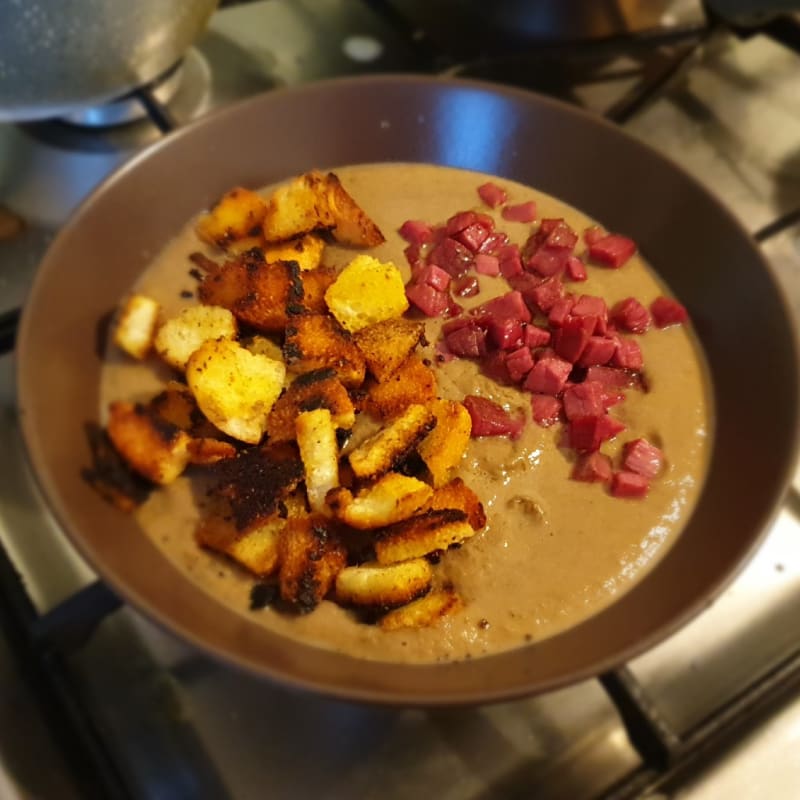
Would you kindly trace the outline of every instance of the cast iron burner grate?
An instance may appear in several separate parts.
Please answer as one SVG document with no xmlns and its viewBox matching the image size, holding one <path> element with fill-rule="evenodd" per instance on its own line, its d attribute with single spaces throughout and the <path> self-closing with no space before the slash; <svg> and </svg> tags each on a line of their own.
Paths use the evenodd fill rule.
<svg viewBox="0 0 800 800">
<path fill-rule="evenodd" d="M 0 620 L 21 663 L 21 672 L 29 677 L 87 797 L 133 800 L 134 794 L 105 737 L 81 702 L 79 688 L 68 664 L 68 657 L 85 646 L 97 626 L 123 603 L 101 580 L 90 584 L 44 614 L 38 613 L 9 555 L 0 542 Z M 596 797 L 606 800 L 625 800 L 677 787 L 705 763 L 759 723 L 800 688 L 800 646 L 793 653 L 689 729 L 679 734 L 668 724 L 657 705 L 648 696 L 646 688 L 626 665 L 600 675 L 598 679 L 614 706 L 642 763 L 612 786 L 603 788 Z M 681 49 L 671 66 L 662 69 L 651 79 L 644 82 L 606 114 L 616 122 L 628 119 L 657 95 L 689 61 L 696 47 L 705 39 L 705 32 L 687 48 Z M 184 728 L 181 737 L 181 761 L 204 773 L 201 784 L 211 797 L 229 796 L 196 737 Z M 165 134 L 177 127 L 172 115 L 146 86 L 133 92 L 155 126 Z M 20 308 L 0 315 L 0 356 L 13 351 L 20 318 Z M 800 52 L 800 26 L 794 18 L 774 23 L 763 31 Z M 752 235 L 762 243 L 800 222 L 800 209 L 795 209 L 766 225 Z M 185 797 L 178 785 L 168 797 Z"/>
</svg>

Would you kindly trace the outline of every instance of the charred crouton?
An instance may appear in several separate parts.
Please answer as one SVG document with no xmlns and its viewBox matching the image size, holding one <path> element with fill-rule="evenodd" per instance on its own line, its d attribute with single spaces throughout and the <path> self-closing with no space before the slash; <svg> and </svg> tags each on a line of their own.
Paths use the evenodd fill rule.
<svg viewBox="0 0 800 800">
<path fill-rule="evenodd" d="M 189 445 L 191 438 L 187 433 L 157 417 L 143 405 L 117 401 L 110 404 L 107 431 L 112 444 L 133 470 L 154 483 L 167 484 L 175 480 L 183 471 L 189 462 Z"/>
<path fill-rule="evenodd" d="M 194 465 L 207 466 L 218 462 L 225 459 L 234 458 L 238 452 L 237 448 L 229 442 L 222 441 L 214 438 L 195 438 L 190 441 L 188 446 L 190 463 Z"/>
<path fill-rule="evenodd" d="M 459 510 L 446 509 L 442 510 L 432 510 L 386 527 L 376 532 L 374 545 L 376 557 L 379 563 L 388 564 L 422 556 L 438 551 L 445 551 L 451 546 L 460 543 L 474 535 L 475 531 L 469 523 L 466 513 Z"/>
<path fill-rule="evenodd" d="M 400 317 L 409 305 L 405 292 L 405 285 L 399 269 L 391 263 L 383 263 L 369 255 L 358 255 L 342 270 L 325 293 L 325 300 L 331 312 L 345 329 L 352 333 L 387 319 Z"/>
<path fill-rule="evenodd" d="M 306 490 L 311 511 L 321 512 L 325 510 L 325 497 L 328 492 L 339 485 L 338 468 L 338 447 L 336 437 L 336 429 L 329 410 L 325 408 L 302 412 L 295 421 L 297 443 L 304 466 Z"/>
<path fill-rule="evenodd" d="M 269 263 L 280 261 L 294 261 L 302 271 L 313 270 L 320 266 L 325 245 L 324 239 L 320 235 L 309 233 L 277 244 L 269 244 L 264 247 L 265 260 Z"/>
<path fill-rule="evenodd" d="M 148 406 L 157 417 L 189 433 L 196 438 L 214 438 L 220 435 L 219 430 L 209 422 L 200 410 L 194 397 L 188 386 L 177 381 L 169 381 L 165 389 L 150 400 Z"/>
<path fill-rule="evenodd" d="M 114 332 L 114 343 L 126 353 L 139 360 L 145 359 L 152 347 L 160 311 L 160 306 L 158 302 L 144 295 L 134 294 L 127 299 L 119 311 Z"/>
<path fill-rule="evenodd" d="M 477 531 L 483 528 L 486 523 L 486 515 L 478 496 L 467 486 L 461 478 L 457 478 L 449 483 L 436 489 L 433 494 L 423 507 L 423 511 L 431 510 L 452 509 L 464 512 L 472 528 Z"/>
<path fill-rule="evenodd" d="M 209 213 L 199 217 L 195 229 L 199 239 L 227 250 L 236 240 L 251 239 L 261 240 L 261 225 L 267 210 L 267 202 L 259 194 L 238 186 L 225 194 L 213 207 Z"/>
<path fill-rule="evenodd" d="M 285 374 L 285 364 L 266 357 L 253 354 L 234 341 L 222 339 L 203 343 L 190 357 L 186 369 L 186 379 L 201 411 L 217 428 L 235 439 L 252 444 L 258 443 L 265 432 L 267 416 L 282 390 Z"/>
<path fill-rule="evenodd" d="M 344 188 L 339 179 L 334 173 L 329 173 L 326 177 L 328 203 L 332 213 L 335 224 L 332 233 L 337 242 L 354 247 L 374 247 L 384 242 L 385 238 L 376 224 L 359 206 Z"/>
<path fill-rule="evenodd" d="M 340 490 L 328 496 L 328 503 L 336 516 L 353 528 L 365 530 L 386 526 L 409 517 L 422 507 L 432 494 L 432 489 L 426 484 L 414 478 L 391 472 L 385 475 L 374 484 L 360 491 L 354 498 L 348 490 Z"/>
<path fill-rule="evenodd" d="M 348 459 L 356 477 L 360 479 L 373 479 L 389 471 L 401 463 L 416 448 L 418 444 L 430 431 L 436 423 L 435 416 L 427 407 L 417 404 L 408 407 L 405 411 L 366 440 L 358 447 L 349 453 Z"/>
<path fill-rule="evenodd" d="M 283 600 L 293 606 L 298 613 L 304 614 L 313 610 L 332 588 L 339 572 L 346 566 L 347 553 L 331 521 L 319 515 L 312 515 L 304 518 L 295 518 L 288 520 L 281 534 L 279 552 L 280 565 L 279 578 L 280 593 Z"/>
<path fill-rule="evenodd" d="M 357 566 L 346 567 L 340 571 L 336 579 L 336 597 L 342 603 L 358 606 L 385 607 L 394 607 L 410 602 L 429 591 L 432 579 L 432 569 L 427 560 L 420 558 L 386 566 L 370 562 Z"/>
<path fill-rule="evenodd" d="M 433 626 L 446 616 L 454 613 L 463 607 L 464 603 L 460 596 L 451 588 L 444 588 L 431 591 L 426 595 L 406 605 L 388 612 L 377 622 L 383 630 L 396 630 L 404 628 L 417 628 Z"/>
<path fill-rule="evenodd" d="M 333 423 L 338 429 L 350 430 L 355 422 L 355 412 L 353 404 L 344 386 L 331 369 L 311 371 L 297 377 L 276 402 L 268 416 L 266 433 L 271 442 L 289 441 L 296 437 L 295 420 L 300 413 L 326 407 L 331 413 Z"/>
<path fill-rule="evenodd" d="M 335 319 L 326 314 L 302 313 L 292 317 L 286 327 L 283 352 L 286 363 L 290 370 L 297 373 L 303 373 L 327 368 L 332 369 L 338 378 L 347 387 L 358 387 L 363 381 L 366 369 L 363 356 L 348 333 L 339 326 Z"/>
<path fill-rule="evenodd" d="M 385 419 L 397 416 L 412 404 L 428 405 L 435 399 L 437 390 L 436 376 L 432 370 L 424 364 L 418 356 L 412 355 L 390 376 L 379 382 L 370 384 L 363 405 L 365 409 L 374 416 Z"/>
<path fill-rule="evenodd" d="M 413 321 L 399 317 L 385 320 L 359 330 L 355 335 L 356 344 L 364 355 L 369 371 L 380 381 L 384 381 L 394 373 L 423 339 L 425 330 L 425 323 Z"/>
<path fill-rule="evenodd" d="M 176 370 L 183 371 L 190 356 L 202 344 L 207 341 L 221 338 L 234 339 L 237 334 L 236 320 L 230 310 L 217 306 L 199 305 L 185 308 L 175 317 L 168 320 L 159 328 L 154 341 L 154 347 L 159 356 L 168 364 Z"/>
<path fill-rule="evenodd" d="M 435 487 L 444 485 L 449 479 L 462 458 L 469 444 L 472 425 L 469 413 L 461 403 L 447 400 L 436 400 L 430 406 L 437 420 L 436 426 L 420 444 L 418 450 L 419 454 L 429 471 Z"/>
<path fill-rule="evenodd" d="M 243 530 L 238 529 L 230 516 L 214 513 L 201 520 L 195 532 L 195 538 L 200 546 L 226 555 L 244 567 L 258 577 L 265 577 L 275 572 L 278 566 L 280 536 L 287 523 L 276 514 L 266 518 L 254 521 Z"/>
</svg>

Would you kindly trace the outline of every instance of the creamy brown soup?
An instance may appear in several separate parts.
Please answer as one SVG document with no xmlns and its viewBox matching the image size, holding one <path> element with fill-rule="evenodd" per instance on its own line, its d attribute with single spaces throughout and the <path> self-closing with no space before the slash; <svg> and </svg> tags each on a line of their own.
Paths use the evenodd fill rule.
<svg viewBox="0 0 800 800">
<path fill-rule="evenodd" d="M 636 337 L 644 356 L 649 392 L 629 391 L 626 401 L 611 411 L 628 429 L 602 448 L 614 459 L 625 441 L 643 436 L 663 449 L 667 464 L 644 500 L 617 499 L 598 485 L 569 480 L 575 454 L 556 446 L 562 427 L 543 428 L 530 421 L 530 394 L 498 386 L 480 374 L 475 364 L 459 359 L 436 367 L 442 396 L 458 400 L 471 393 L 487 396 L 511 409 L 524 408 L 529 421 L 520 439 L 472 439 L 459 474 L 479 494 L 489 518 L 486 528 L 461 548 L 449 551 L 436 567 L 439 580 L 451 580 L 466 602 L 463 609 L 432 628 L 389 632 L 356 621 L 348 611 L 327 600 L 308 616 L 291 617 L 269 608 L 250 612 L 248 598 L 255 579 L 230 562 L 197 548 L 192 534 L 199 514 L 191 479 L 184 477 L 171 486 L 155 491 L 137 514 L 143 530 L 181 570 L 221 602 L 287 636 L 370 659 L 410 662 L 427 662 L 479 657 L 548 637 L 598 612 L 638 581 L 675 540 L 696 503 L 706 469 L 711 443 L 710 395 L 702 354 L 689 326 L 675 326 Z M 426 165 L 382 164 L 334 169 L 348 190 L 382 229 L 387 242 L 370 252 L 407 270 L 402 241 L 396 231 L 407 217 L 440 223 L 456 211 L 481 207 L 475 188 L 491 176 Z M 181 298 L 181 291 L 194 289 L 188 254 L 201 248 L 190 222 L 157 258 L 138 283 L 136 289 L 161 301 L 167 315 L 196 300 Z M 638 255 L 619 270 L 590 267 L 588 281 L 568 286 L 572 292 L 602 295 L 610 305 L 631 294 L 647 305 L 666 289 Z M 169 373 L 110 353 L 100 392 L 104 408 L 111 399 L 146 399 L 160 389 Z M 494 179 L 508 191 L 509 204 L 536 199 L 540 217 L 563 217 L 578 232 L 595 222 L 553 197 L 504 179 Z M 481 293 L 470 301 L 476 305 L 510 289 L 504 279 L 480 276 Z M 494 212 L 499 227 L 520 244 L 528 237 L 530 225 L 504 221 Z M 343 266 L 355 253 L 341 248 L 328 248 L 325 263 Z M 429 321 L 429 341 L 436 342 L 441 320 Z"/>
</svg>

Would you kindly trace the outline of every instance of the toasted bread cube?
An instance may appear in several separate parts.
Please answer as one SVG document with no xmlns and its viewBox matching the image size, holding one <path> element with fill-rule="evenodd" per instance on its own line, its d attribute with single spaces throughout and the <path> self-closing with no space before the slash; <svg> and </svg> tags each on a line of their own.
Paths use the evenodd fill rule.
<svg viewBox="0 0 800 800">
<path fill-rule="evenodd" d="M 240 339 L 240 343 L 252 353 L 268 357 L 274 360 L 283 361 L 282 347 L 271 339 L 261 335 L 255 335 L 243 340 Z"/>
<path fill-rule="evenodd" d="M 355 409 L 347 391 L 331 369 L 324 369 L 303 374 L 297 377 L 276 402 L 271 411 L 267 423 L 267 436 L 271 442 L 290 441 L 296 438 L 295 420 L 301 412 L 318 408 L 326 408 L 330 411 L 334 425 L 337 429 L 350 430 L 355 422 Z"/>
<path fill-rule="evenodd" d="M 159 329 L 154 342 L 155 350 L 164 361 L 177 370 L 184 371 L 189 357 L 205 341 L 222 338 L 232 339 L 236 337 L 237 331 L 236 320 L 229 310 L 218 306 L 198 305 L 185 308 L 176 316 L 166 321 Z"/>
<path fill-rule="evenodd" d="M 223 460 L 233 458 L 237 455 L 238 450 L 233 444 L 213 438 L 201 437 L 192 439 L 189 444 L 189 457 L 190 463 L 194 465 L 205 466 L 215 464 Z"/>
<path fill-rule="evenodd" d="M 328 492 L 339 485 L 338 462 L 338 446 L 336 438 L 336 429 L 329 410 L 324 408 L 300 413 L 295 422 L 297 441 L 304 467 L 305 481 L 309 504 L 312 511 L 321 512 L 326 511 L 325 497 Z"/>
<path fill-rule="evenodd" d="M 186 385 L 177 381 L 169 381 L 164 390 L 150 400 L 148 407 L 157 417 L 189 433 L 196 439 L 215 438 L 219 437 L 219 430 L 207 420 L 200 410 L 190 388 Z"/>
<path fill-rule="evenodd" d="M 187 381 L 202 412 L 216 427 L 233 438 L 252 444 L 258 443 L 265 432 L 268 414 L 283 388 L 285 364 L 266 357 L 253 354 L 234 341 L 223 339 L 206 342 L 190 356 L 186 370 Z"/>
<path fill-rule="evenodd" d="M 134 294 L 127 299 L 123 305 L 118 316 L 114 333 L 114 343 L 124 351 L 136 359 L 141 360 L 147 356 L 152 346 L 160 311 L 160 306 L 158 302 L 144 295 Z"/>
<path fill-rule="evenodd" d="M 266 242 L 260 232 L 258 235 L 246 237 L 238 239 L 232 239 L 225 248 L 226 252 L 234 256 L 244 254 L 255 249 L 261 253 L 263 253 L 266 246 Z"/>
<path fill-rule="evenodd" d="M 269 263 L 280 261 L 293 261 L 297 263 L 300 270 L 305 271 L 315 269 L 320 266 L 325 245 L 324 239 L 319 235 L 312 233 L 308 233 L 284 242 L 266 245 L 264 249 L 265 260 Z"/>
<path fill-rule="evenodd" d="M 229 516 L 213 514 L 200 521 L 195 533 L 195 538 L 201 546 L 226 555 L 237 562 L 258 577 L 267 577 L 277 570 L 279 559 L 279 545 L 282 532 L 286 525 L 285 520 L 275 515 L 256 521 L 243 530 L 238 530 Z"/>
<path fill-rule="evenodd" d="M 347 552 L 330 521 L 318 515 L 289 519 L 281 535 L 279 554 L 280 561 L 279 584 L 282 599 L 294 606 L 299 613 L 307 613 L 313 610 L 332 588 L 337 576 L 347 563 Z"/>
<path fill-rule="evenodd" d="M 412 354 L 391 376 L 379 382 L 370 384 L 363 406 L 371 415 L 384 419 L 395 417 L 412 404 L 428 405 L 436 398 L 437 384 L 435 373 L 417 356 Z"/>
<path fill-rule="evenodd" d="M 469 523 L 465 512 L 449 509 L 428 511 L 384 528 L 376 534 L 375 551 L 377 561 L 382 564 L 388 564 L 413 558 L 421 557 L 434 552 L 447 550 L 452 545 L 459 544 L 474 535 L 475 531 Z"/>
<path fill-rule="evenodd" d="M 486 516 L 483 506 L 475 492 L 467 486 L 461 478 L 457 478 L 436 489 L 431 497 L 422 508 L 423 511 L 431 510 L 452 509 L 464 512 L 471 526 L 476 531 L 482 529 L 486 523 Z"/>
<path fill-rule="evenodd" d="M 369 370 L 380 382 L 390 377 L 406 360 L 419 343 L 424 339 L 425 323 L 398 317 L 385 320 L 363 328 L 355 334 L 356 343 L 364 355 Z"/>
<path fill-rule="evenodd" d="M 335 223 L 332 233 L 337 242 L 354 247 L 374 247 L 384 242 L 385 238 L 376 224 L 360 207 L 344 188 L 335 173 L 330 173 L 326 176 L 327 198 Z"/>
<path fill-rule="evenodd" d="M 434 487 L 440 487 L 447 483 L 463 457 L 469 444 L 472 426 L 470 414 L 461 403 L 447 400 L 435 400 L 430 406 L 437 420 L 436 426 L 419 445 L 418 452 L 430 472 Z"/>
<path fill-rule="evenodd" d="M 325 300 L 331 312 L 345 329 L 353 333 L 384 320 L 401 316 L 409 307 L 402 276 L 398 268 L 390 262 L 384 263 L 368 255 L 359 255 L 345 267 L 325 293 Z"/>
<path fill-rule="evenodd" d="M 360 606 L 391 607 L 405 604 L 429 591 L 432 579 L 432 570 L 430 564 L 424 559 L 420 558 L 386 566 L 370 562 L 357 566 L 346 567 L 340 571 L 336 579 L 336 599 L 345 604 Z"/>
<path fill-rule="evenodd" d="M 392 469 L 403 461 L 436 424 L 433 412 L 423 405 L 411 405 L 402 414 L 390 422 L 349 453 L 348 459 L 356 478 L 367 479 L 376 478 Z"/>
<path fill-rule="evenodd" d="M 365 530 L 386 526 L 409 517 L 422 507 L 432 495 L 432 489 L 427 484 L 412 477 L 390 472 L 385 475 L 374 484 L 360 491 L 355 497 L 333 496 L 333 506 L 335 515 L 353 528 Z"/>
<path fill-rule="evenodd" d="M 214 206 L 209 213 L 200 217 L 194 229 L 201 240 L 225 249 L 234 241 L 251 237 L 260 233 L 260 227 L 267 211 L 267 201 L 256 193 L 241 187 L 237 187 L 226 193 Z"/>
<path fill-rule="evenodd" d="M 186 432 L 155 417 L 150 410 L 140 404 L 118 401 L 110 404 L 107 431 L 112 444 L 133 470 L 154 483 L 163 485 L 171 483 L 183 472 L 190 459 L 189 446 L 191 438 Z"/>
<path fill-rule="evenodd" d="M 285 329 L 284 358 L 291 372 L 304 373 L 321 369 L 332 369 L 341 382 L 347 387 L 357 387 L 364 381 L 366 368 L 363 356 L 348 333 L 340 327 L 334 318 L 326 314 L 304 313 L 292 316 Z"/>
<path fill-rule="evenodd" d="M 437 590 L 432 590 L 426 595 L 387 613 L 379 620 L 378 624 L 381 629 L 388 631 L 406 628 L 417 628 L 433 626 L 446 616 L 454 613 L 463 607 L 464 603 L 460 596 L 450 587 Z"/>
</svg>

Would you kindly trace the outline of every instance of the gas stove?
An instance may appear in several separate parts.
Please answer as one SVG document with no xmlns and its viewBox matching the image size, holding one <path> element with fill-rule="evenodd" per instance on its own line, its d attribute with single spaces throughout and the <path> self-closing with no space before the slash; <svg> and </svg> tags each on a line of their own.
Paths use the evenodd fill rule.
<svg viewBox="0 0 800 800">
<path fill-rule="evenodd" d="M 534 24 L 528 42 L 505 46 L 498 37 L 452 37 L 454 27 L 431 17 L 431 4 L 343 0 L 267 0 L 222 8 L 165 89 L 146 86 L 125 101 L 143 111 L 139 120 L 109 128 L 93 127 L 94 109 L 79 120 L 0 125 L 0 233 L 0 342 L 0 564 L 0 771 L 0 796 L 139 798 L 373 797 L 514 798 L 748 797 L 795 798 L 800 784 L 800 644 L 796 621 L 800 612 L 800 472 L 753 560 L 712 607 L 667 641 L 620 669 L 572 687 L 518 702 L 459 710 L 399 710 L 362 706 L 298 693 L 237 672 L 176 641 L 117 600 L 71 547 L 41 502 L 24 458 L 15 411 L 13 342 L 16 318 L 45 247 L 82 199 L 110 172 L 173 127 L 255 92 L 338 75 L 393 71 L 471 76 L 520 85 L 552 94 L 607 116 L 690 171 L 720 197 L 759 241 L 800 320 L 800 137 L 798 29 L 789 18 L 746 33 L 710 23 L 698 2 L 655 2 L 637 17 L 626 3 L 616 29 L 572 32 L 568 41 L 547 39 Z"/>
</svg>

